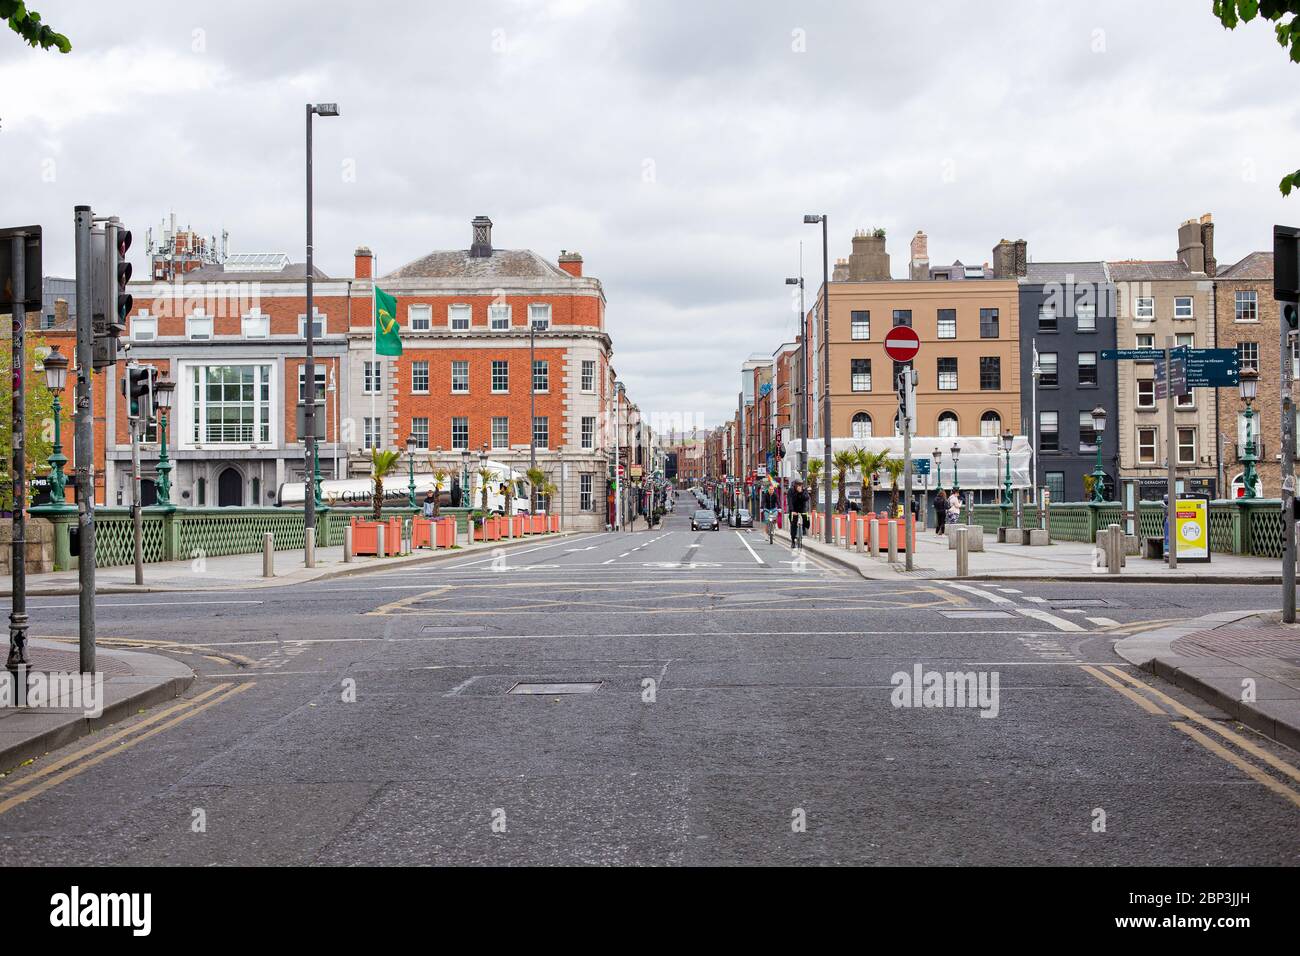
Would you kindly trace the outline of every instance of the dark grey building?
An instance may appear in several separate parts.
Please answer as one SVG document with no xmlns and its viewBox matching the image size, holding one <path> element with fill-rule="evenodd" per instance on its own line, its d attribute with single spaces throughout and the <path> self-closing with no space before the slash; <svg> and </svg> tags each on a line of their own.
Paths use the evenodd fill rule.
<svg viewBox="0 0 1300 956">
<path fill-rule="evenodd" d="M 1117 362 L 1102 360 L 1101 351 L 1116 348 L 1116 294 L 1104 262 L 1029 263 L 1019 282 L 1022 426 L 1035 448 L 1036 486 L 1049 488 L 1054 501 L 1087 501 L 1084 478 L 1095 471 L 1098 436 L 1093 426 L 1093 410 L 1100 405 L 1107 417 L 1100 437 L 1108 500 L 1113 500 L 1118 469 L 1118 421 Z M 1035 359 L 1040 373 L 1035 388 Z"/>
</svg>

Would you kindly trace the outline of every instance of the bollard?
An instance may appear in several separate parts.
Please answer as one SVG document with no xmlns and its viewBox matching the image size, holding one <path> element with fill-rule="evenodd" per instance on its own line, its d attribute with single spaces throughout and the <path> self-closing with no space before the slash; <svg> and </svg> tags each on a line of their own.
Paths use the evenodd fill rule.
<svg viewBox="0 0 1300 956">
<path fill-rule="evenodd" d="M 891 518 L 886 520 L 886 530 L 888 549 L 888 562 L 892 564 L 897 562 L 898 556 L 898 544 L 897 535 L 898 523 Z"/>
<path fill-rule="evenodd" d="M 1107 569 L 1108 573 L 1117 575 L 1121 573 L 1121 563 L 1123 559 L 1123 533 L 1120 525 L 1112 523 L 1108 526 L 1106 541 L 1107 545 L 1106 549 Z"/>
<path fill-rule="evenodd" d="M 304 546 L 304 556 L 305 566 L 309 568 L 315 567 L 315 528 L 305 528 Z"/>
<path fill-rule="evenodd" d="M 877 518 L 870 521 L 870 553 L 872 557 L 878 557 L 880 548 L 880 522 Z"/>
<path fill-rule="evenodd" d="M 350 524 L 344 527 L 344 563 L 352 563 L 354 558 L 353 547 L 353 528 Z"/>
<path fill-rule="evenodd" d="M 385 539 L 386 525 L 380 524 L 377 528 L 377 538 L 376 557 L 381 558 L 385 557 Z"/>
<path fill-rule="evenodd" d="M 969 573 L 969 556 L 966 526 L 959 525 L 955 527 L 956 545 L 956 577 L 966 577 Z"/>
<path fill-rule="evenodd" d="M 263 577 L 274 577 L 274 535 L 270 531 L 263 534 Z"/>
<path fill-rule="evenodd" d="M 859 554 L 864 553 L 865 547 L 865 539 L 867 530 L 867 526 L 865 517 L 860 517 L 856 519 L 856 549 Z"/>
</svg>

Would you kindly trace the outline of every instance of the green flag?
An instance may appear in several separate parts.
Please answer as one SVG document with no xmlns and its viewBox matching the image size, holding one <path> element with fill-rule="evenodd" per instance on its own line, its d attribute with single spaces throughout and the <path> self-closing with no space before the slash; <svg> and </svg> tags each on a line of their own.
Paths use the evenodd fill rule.
<svg viewBox="0 0 1300 956">
<path fill-rule="evenodd" d="M 395 297 L 374 286 L 375 323 L 375 350 L 377 354 L 388 356 L 400 356 L 403 350 L 400 338 L 397 317 L 397 305 Z"/>
</svg>

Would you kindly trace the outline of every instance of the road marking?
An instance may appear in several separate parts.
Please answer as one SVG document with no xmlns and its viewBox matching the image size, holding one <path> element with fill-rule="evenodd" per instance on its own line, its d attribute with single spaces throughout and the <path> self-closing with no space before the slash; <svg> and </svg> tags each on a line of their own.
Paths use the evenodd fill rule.
<svg viewBox="0 0 1300 956">
<path fill-rule="evenodd" d="M 602 565 L 607 565 L 612 563 L 617 559 L 610 559 L 602 563 Z"/>
<path fill-rule="evenodd" d="M 758 556 L 754 550 L 745 539 L 738 530 L 734 533 L 760 566 L 765 564 L 762 558 Z"/>
<path fill-rule="evenodd" d="M 1172 725 L 1199 743 L 1208 750 L 1234 766 L 1271 790 L 1286 798 L 1296 806 L 1300 808 L 1300 794 L 1280 782 L 1238 756 L 1190 725 L 1181 721 L 1174 721 Z"/>
<path fill-rule="evenodd" d="M 1016 611 L 1023 616 L 1039 620 L 1051 624 L 1061 631 L 1074 632 L 1081 632 L 1085 629 L 1072 621 L 1067 620 L 1040 609 L 1034 608 L 1024 608 L 1016 607 Z"/>
<path fill-rule="evenodd" d="M 1111 627 L 1118 626 L 1118 622 L 1112 619 L 1104 617 L 1088 617 L 1085 619 L 1096 625 L 1104 627 Z"/>
<path fill-rule="evenodd" d="M 1085 665 L 1082 670 L 1131 700 L 1149 714 L 1163 716 L 1168 716 L 1166 712 L 1152 701 L 1126 686 L 1094 667 Z"/>
<path fill-rule="evenodd" d="M 1041 597 L 1025 595 L 1023 599 L 1027 601 L 1038 603 L 1046 603 L 1046 599 Z"/>
<path fill-rule="evenodd" d="M 224 683 L 211 690 L 216 695 L 198 705 L 203 695 L 186 702 L 181 707 L 172 708 L 157 715 L 152 719 L 159 719 L 180 709 L 179 714 L 143 733 L 129 739 L 120 739 L 142 728 L 143 723 L 136 725 L 65 758 L 62 762 L 42 769 L 46 773 L 64 766 L 97 749 L 101 749 L 115 740 L 120 740 L 117 746 L 49 777 L 43 781 L 0 802 L 0 815 L 94 766 L 215 705 L 230 699 L 255 685 L 255 680 L 240 684 Z M 27 781 L 36 778 L 37 774 L 17 780 L 12 785 L 15 790 L 26 785 Z"/>
<path fill-rule="evenodd" d="M 547 545 L 519 550 L 511 550 L 508 555 L 513 558 L 526 554 L 572 544 L 570 540 L 565 540 Z M 459 563 L 443 565 L 447 568 L 463 568 L 496 560 L 495 555 L 483 558 Z M 597 537 L 605 536 L 609 532 L 602 532 L 588 536 L 585 540 L 591 540 Z"/>
<path fill-rule="evenodd" d="M 127 602 L 107 603 L 95 601 L 96 610 L 126 607 L 173 606 L 178 604 L 182 606 L 201 605 L 259 605 L 265 603 L 260 600 L 239 600 L 197 601 L 187 600 L 182 602 L 170 601 L 136 602 Z M 32 608 L 41 610 L 56 609 L 71 609 L 78 608 L 79 604 L 68 604 L 64 605 L 44 605 Z"/>
<path fill-rule="evenodd" d="M 1008 605 L 1014 605 L 1014 602 L 1010 599 L 974 586 L 962 584 L 954 582 L 943 582 L 953 588 L 961 590 L 965 592 L 977 595 L 997 604 Z"/>
</svg>

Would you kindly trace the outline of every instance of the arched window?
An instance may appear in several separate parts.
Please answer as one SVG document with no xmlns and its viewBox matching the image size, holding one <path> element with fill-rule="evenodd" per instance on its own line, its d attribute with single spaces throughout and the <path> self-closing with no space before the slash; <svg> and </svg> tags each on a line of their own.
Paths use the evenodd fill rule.
<svg viewBox="0 0 1300 956">
<path fill-rule="evenodd" d="M 1001 433 L 1001 419 L 999 414 L 994 411 L 986 411 L 981 417 L 980 435 L 984 437 L 999 437 Z"/>
<path fill-rule="evenodd" d="M 951 411 L 945 411 L 939 415 L 938 422 L 938 437 L 958 437 L 959 432 L 957 415 Z"/>
<path fill-rule="evenodd" d="M 872 420 L 869 414 L 865 412 L 859 412 L 852 417 L 852 437 L 856 440 L 864 439 L 872 437 Z"/>
</svg>

